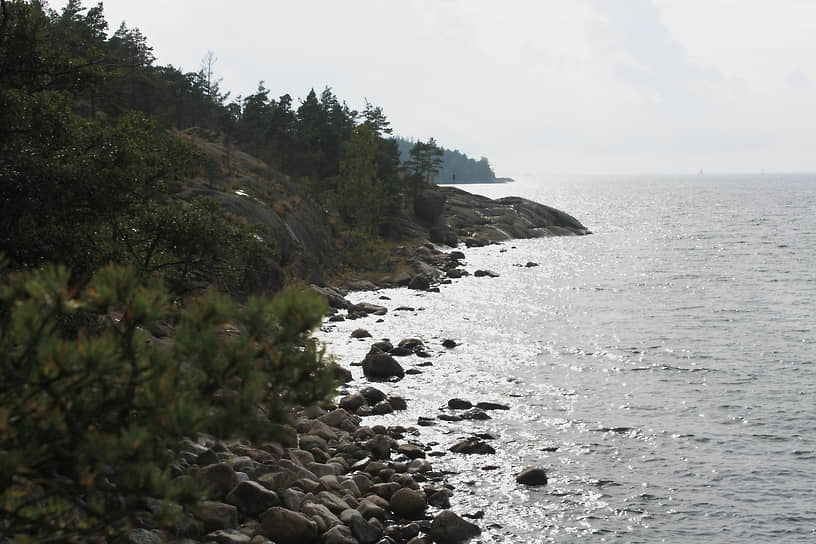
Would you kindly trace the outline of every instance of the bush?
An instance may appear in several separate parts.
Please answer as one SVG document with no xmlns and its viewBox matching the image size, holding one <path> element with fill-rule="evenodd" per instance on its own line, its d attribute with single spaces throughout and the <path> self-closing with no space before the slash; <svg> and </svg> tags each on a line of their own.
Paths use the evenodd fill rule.
<svg viewBox="0 0 816 544">
<path fill-rule="evenodd" d="M 389 251 L 383 239 L 359 230 L 350 230 L 344 234 L 343 238 L 344 246 L 344 254 L 346 257 L 348 265 L 354 268 L 369 270 L 374 270 L 382 267 L 389 257 Z"/>
<path fill-rule="evenodd" d="M 308 405 L 325 399 L 334 388 L 331 365 L 310 333 L 319 323 L 326 304 L 313 294 L 286 289 L 272 300 L 252 298 L 241 307 L 224 295 L 213 292 L 188 300 L 183 307 L 173 306 L 164 287 L 142 285 L 134 269 L 112 266 L 100 270 L 83 289 L 70 286 L 70 274 L 64 267 L 48 266 L 41 271 L 9 274 L 0 270 L 0 511 L 0 534 L 27 540 L 84 541 L 88 536 L 119 532 L 127 526 L 130 508 L 142 497 L 156 497 L 165 501 L 166 522 L 172 521 L 182 506 L 200 497 L 198 490 L 185 488 L 184 479 L 173 480 L 169 473 L 170 449 L 179 438 L 203 431 L 224 438 L 235 435 L 258 439 L 270 434 L 276 423 L 285 421 L 292 405 Z M 157 321 L 170 321 L 176 329 L 171 342 L 155 342 L 145 329 Z M 75 322 L 92 326 L 64 326 Z"/>
</svg>

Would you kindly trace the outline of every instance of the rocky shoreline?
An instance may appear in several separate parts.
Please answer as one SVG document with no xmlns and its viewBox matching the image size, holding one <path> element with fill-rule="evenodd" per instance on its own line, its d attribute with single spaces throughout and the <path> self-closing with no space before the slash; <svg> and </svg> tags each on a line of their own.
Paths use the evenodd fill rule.
<svg viewBox="0 0 816 544">
<path fill-rule="evenodd" d="M 253 445 L 247 443 L 222 441 L 207 437 L 182 442 L 173 470 L 178 476 L 195 480 L 211 489 L 208 500 L 200 503 L 196 511 L 177 527 L 177 542 L 213 542 L 219 544 L 299 544 L 320 543 L 329 544 L 448 543 L 463 542 L 479 534 L 480 528 L 448 509 L 451 491 L 445 484 L 443 474 L 436 472 L 426 458 L 426 448 L 416 440 L 417 430 L 411 427 L 362 425 L 362 418 L 342 407 L 352 404 L 347 396 L 339 405 L 298 414 L 296 426 L 287 428 L 279 441 Z M 117 542 L 148 543 L 165 541 L 169 535 L 151 528 L 149 522 L 134 530 Z M 385 394 L 373 387 L 368 387 L 356 394 L 366 406 L 400 406 L 398 398 L 386 399 Z M 150 520 L 152 505 L 146 504 L 141 519 Z"/>
<path fill-rule="evenodd" d="M 422 443 L 419 429 L 441 422 L 477 422 L 490 419 L 490 411 L 510 409 L 501 403 L 451 398 L 437 417 L 419 417 L 416 422 L 393 425 L 365 425 L 366 417 L 402 412 L 408 406 L 404 398 L 381 391 L 375 383 L 409 378 L 422 363 L 405 370 L 396 358 L 410 356 L 421 359 L 430 357 L 427 346 L 418 338 L 406 338 L 396 343 L 372 339 L 367 355 L 351 364 L 362 367 L 364 380 L 353 380 L 351 371 L 338 366 L 338 377 L 347 384 L 339 389 L 336 404 L 297 413 L 294 426 L 283 426 L 279 440 L 256 444 L 204 436 L 180 443 L 172 470 L 176 477 L 191 479 L 211 489 L 208 497 L 176 527 L 175 536 L 157 529 L 151 520 L 161 505 L 145 502 L 138 516 L 141 525 L 119 539 L 117 543 L 152 544 L 175 538 L 177 542 L 229 544 L 410 544 L 467 542 L 482 533 L 476 521 L 484 512 L 456 513 L 450 509 L 454 487 L 428 459 L 449 454 L 480 457 L 494 453 L 489 432 L 472 432 L 441 452 L 436 442 Z M 392 259 L 410 263 L 410 269 L 372 281 L 352 281 L 341 287 L 310 286 L 330 302 L 329 323 L 370 317 L 379 320 L 390 311 L 379 303 L 351 303 L 346 297 L 350 290 L 362 291 L 403 286 L 419 292 L 439 292 L 439 286 L 467 275 L 461 251 L 442 252 L 437 245 L 446 241 L 454 247 L 463 240 L 468 247 L 487 245 L 503 239 L 589 233 L 580 223 L 562 212 L 520 199 L 489 200 L 452 188 L 440 188 L 426 205 L 435 207 L 429 241 L 393 248 Z M 516 474 L 518 485 L 538 486 L 548 483 L 545 469 L 533 465 Z M 364 343 L 371 335 L 361 327 L 350 334 Z M 474 276 L 496 277 L 491 270 L 475 270 Z M 456 348 L 456 342 L 447 338 L 442 344 L 443 350 Z"/>
</svg>

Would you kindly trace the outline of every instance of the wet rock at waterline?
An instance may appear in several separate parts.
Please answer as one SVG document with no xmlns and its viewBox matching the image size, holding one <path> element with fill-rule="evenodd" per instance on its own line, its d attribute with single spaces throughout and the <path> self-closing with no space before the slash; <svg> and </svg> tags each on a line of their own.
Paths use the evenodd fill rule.
<svg viewBox="0 0 816 544">
<path fill-rule="evenodd" d="M 422 516 L 427 505 L 425 494 L 421 491 L 408 488 L 402 488 L 395 492 L 391 497 L 389 502 L 391 510 L 398 515 L 410 519 L 415 519 Z"/>
<path fill-rule="evenodd" d="M 433 540 L 438 544 L 462 544 L 482 533 L 478 526 L 463 519 L 453 512 L 449 510 L 444 510 L 437 515 L 433 520 L 430 533 Z"/>
<path fill-rule="evenodd" d="M 491 402 L 477 402 L 476 407 L 482 410 L 508 410 L 511 408 L 507 405 Z"/>
<path fill-rule="evenodd" d="M 403 367 L 389 354 L 381 352 L 370 352 L 365 358 L 362 364 L 364 374 L 368 379 L 379 380 L 386 380 L 390 378 L 403 378 L 405 374 Z"/>
<path fill-rule="evenodd" d="M 471 438 L 457 442 L 457 443 L 448 450 L 454 453 L 469 454 L 475 454 L 482 455 L 495 453 L 495 449 L 485 442 L 476 438 Z"/>
<path fill-rule="evenodd" d="M 463 399 L 455 398 L 449 400 L 447 404 L 449 408 L 457 410 L 466 410 L 472 408 L 473 404 L 469 401 Z"/>
<path fill-rule="evenodd" d="M 548 484 L 548 478 L 545 470 L 540 467 L 527 467 L 516 476 L 516 481 L 521 484 L 531 486 L 542 486 Z"/>
</svg>

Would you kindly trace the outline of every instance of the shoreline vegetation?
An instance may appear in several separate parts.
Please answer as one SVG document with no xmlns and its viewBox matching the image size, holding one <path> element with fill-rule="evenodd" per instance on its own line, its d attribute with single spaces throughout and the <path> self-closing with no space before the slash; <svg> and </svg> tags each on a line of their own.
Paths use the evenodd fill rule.
<svg viewBox="0 0 816 544">
<path fill-rule="evenodd" d="M 233 99 L 220 88 L 211 51 L 197 73 L 157 64 L 145 36 L 123 24 L 110 34 L 101 3 L 89 8 L 73 0 L 58 13 L 42 2 L 0 0 L 0 542 L 90 542 L 123 544 L 164 542 L 376 544 L 466 541 L 480 530 L 448 509 L 450 493 L 443 475 L 434 471 L 411 426 L 365 426 L 365 414 L 402 409 L 405 399 L 384 397 L 371 383 L 333 403 L 337 385 L 351 379 L 311 336 L 329 308 L 333 319 L 355 319 L 384 311 L 378 304 L 349 304 L 346 291 L 403 286 L 427 292 L 465 275 L 458 246 L 475 247 L 515 238 L 590 234 L 581 223 L 564 212 L 514 196 L 493 200 L 434 182 L 444 154 L 432 138 L 414 143 L 403 160 L 383 109 L 369 103 L 356 112 L 327 87 L 319 94 L 312 89 L 297 106 L 288 93 L 273 99 L 261 81 L 255 94 Z M 393 350 L 422 351 L 421 343 L 375 346 L 362 364 L 372 381 L 397 377 Z"/>
</svg>

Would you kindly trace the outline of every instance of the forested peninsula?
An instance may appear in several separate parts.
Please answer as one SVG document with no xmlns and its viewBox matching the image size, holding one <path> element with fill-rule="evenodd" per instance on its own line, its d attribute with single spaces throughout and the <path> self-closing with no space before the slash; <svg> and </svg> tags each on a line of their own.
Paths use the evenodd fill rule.
<svg viewBox="0 0 816 544">
<path fill-rule="evenodd" d="M 365 427 L 356 413 L 331 403 L 337 384 L 349 378 L 311 337 L 330 306 L 344 307 L 340 286 L 368 285 L 431 288 L 454 270 L 459 257 L 441 252 L 439 246 L 480 245 L 508 238 L 588 233 L 578 221 L 563 212 L 521 199 L 491 200 L 435 184 L 444 153 L 433 140 L 414 142 L 403 159 L 383 109 L 371 103 L 356 112 L 327 87 L 296 102 L 289 93 L 274 97 L 262 82 L 250 96 L 232 98 L 220 85 L 213 52 L 206 54 L 198 72 L 157 65 L 147 38 L 133 27 L 109 28 L 101 3 L 89 7 L 75 0 L 56 12 L 41 1 L 0 0 L 0 542 L 191 542 L 377 542 L 385 535 L 402 543 L 396 529 L 415 519 L 431 535 L 426 506 L 446 507 L 445 488 L 418 484 L 431 467 L 414 451 L 397 443 L 399 432 Z M 435 516 L 437 541 L 473 530 L 453 513 Z"/>
</svg>

